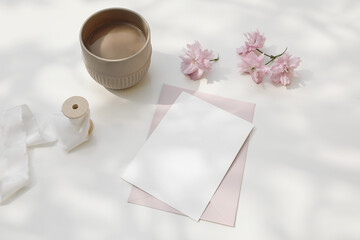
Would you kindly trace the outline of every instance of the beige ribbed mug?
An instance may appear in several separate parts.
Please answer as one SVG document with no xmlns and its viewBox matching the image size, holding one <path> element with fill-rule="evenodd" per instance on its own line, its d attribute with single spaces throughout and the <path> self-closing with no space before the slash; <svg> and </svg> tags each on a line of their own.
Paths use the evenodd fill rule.
<svg viewBox="0 0 360 240">
<path fill-rule="evenodd" d="M 114 89 L 123 89 L 128 88 L 138 83 L 144 76 L 149 68 L 152 51 L 149 26 L 145 19 L 136 12 L 122 8 L 111 8 L 99 11 L 88 18 L 83 25 L 80 32 L 80 41 L 82 52 L 83 60 L 88 71 L 92 78 L 107 88 Z"/>
</svg>

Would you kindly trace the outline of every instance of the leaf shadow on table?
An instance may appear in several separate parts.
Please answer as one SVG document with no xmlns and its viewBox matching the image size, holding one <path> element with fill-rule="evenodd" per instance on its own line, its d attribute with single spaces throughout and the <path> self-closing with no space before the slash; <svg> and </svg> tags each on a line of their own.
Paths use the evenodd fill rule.
<svg viewBox="0 0 360 240">
<path fill-rule="evenodd" d="M 311 101 L 300 102 L 299 99 L 288 99 L 286 103 L 279 103 L 276 108 L 271 106 L 258 106 L 271 109 L 273 114 L 267 115 L 266 119 L 258 119 L 258 130 L 249 147 L 256 145 L 264 146 L 261 150 L 269 157 L 264 159 L 264 155 L 254 152 L 249 152 L 251 161 L 247 161 L 244 180 L 244 191 L 241 197 L 245 202 L 250 210 L 240 204 L 240 211 L 248 211 L 264 220 L 269 230 L 280 239 L 291 239 L 295 235 L 307 240 L 315 235 L 323 236 L 318 229 L 325 229 L 334 224 L 339 224 L 343 222 L 349 222 L 359 216 L 360 211 L 356 210 L 358 193 L 360 185 L 359 168 L 354 167 L 359 155 L 359 151 L 351 139 L 356 139 L 356 133 L 337 131 L 333 129 L 343 129 L 344 116 L 349 116 L 351 109 L 347 105 L 333 106 L 328 99 L 320 98 L 317 102 Z M 300 233 L 288 232 L 288 226 L 295 225 L 308 230 Z M 262 127 L 265 121 L 270 124 L 271 128 Z M 286 108 L 286 105 L 297 106 L 294 108 Z M 245 219 L 241 219 L 242 224 L 246 224 Z M 293 139 L 299 139 L 296 143 Z M 330 233 L 337 230 L 329 230 Z"/>
<path fill-rule="evenodd" d="M 55 70 L 59 70 L 65 79 L 68 77 L 76 81 L 74 71 L 76 64 L 80 59 L 79 54 L 74 54 L 74 52 L 79 52 L 77 45 L 72 45 L 58 51 L 51 51 L 42 46 L 37 42 L 29 41 L 13 48 L 4 49 L 0 52 L 1 56 L 0 63 L 2 67 L 0 74 L 0 85 L 2 90 L 0 93 L 0 100 L 7 99 L 3 103 L 10 107 L 15 105 L 27 103 L 32 107 L 48 105 L 51 110 L 51 104 L 57 102 L 61 103 L 64 99 L 58 95 L 48 93 L 52 92 L 57 92 L 61 93 L 60 89 L 55 89 L 62 83 L 59 78 L 42 79 L 48 72 Z M 70 93 L 70 88 L 62 84 L 63 89 Z M 35 94 L 37 90 L 42 94 Z M 14 96 L 22 96 L 19 98 Z"/>
<path fill-rule="evenodd" d="M 19 0 L 21 1 L 4 0 L 2 0 L 1 3 L 7 6 L 15 6 L 23 4 L 28 1 L 22 0 L 24 1 Z M 34 0 L 30 3 L 34 4 L 43 5 L 47 5 L 51 4 L 51 1 L 41 0 Z"/>
</svg>

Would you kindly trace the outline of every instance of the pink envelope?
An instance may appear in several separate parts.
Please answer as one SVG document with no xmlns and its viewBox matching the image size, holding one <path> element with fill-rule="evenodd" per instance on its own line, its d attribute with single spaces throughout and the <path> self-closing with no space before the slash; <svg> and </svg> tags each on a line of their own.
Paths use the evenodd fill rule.
<svg viewBox="0 0 360 240">
<path fill-rule="evenodd" d="M 204 212 L 200 219 L 234 227 L 235 223 L 238 204 L 242 180 L 248 145 L 248 139 L 247 139 L 235 159 Z M 220 108 L 244 119 L 252 123 L 255 108 L 255 104 L 213 95 L 180 88 L 164 84 L 160 96 L 150 129 L 149 134 L 150 135 L 175 101 L 182 91 L 192 94 Z M 134 186 L 133 186 L 129 197 L 128 202 L 170 212 L 183 215 L 185 215 L 149 194 Z"/>
</svg>

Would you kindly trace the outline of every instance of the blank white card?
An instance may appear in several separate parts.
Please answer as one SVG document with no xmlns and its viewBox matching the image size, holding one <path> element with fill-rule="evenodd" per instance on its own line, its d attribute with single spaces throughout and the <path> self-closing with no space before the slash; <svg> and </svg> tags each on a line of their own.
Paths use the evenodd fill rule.
<svg viewBox="0 0 360 240">
<path fill-rule="evenodd" d="M 123 179 L 143 190 L 188 216 L 198 221 L 247 137 L 253 128 L 252 124 L 238 117 L 187 93 L 183 92 L 176 101 L 129 165 L 123 175 Z"/>
</svg>

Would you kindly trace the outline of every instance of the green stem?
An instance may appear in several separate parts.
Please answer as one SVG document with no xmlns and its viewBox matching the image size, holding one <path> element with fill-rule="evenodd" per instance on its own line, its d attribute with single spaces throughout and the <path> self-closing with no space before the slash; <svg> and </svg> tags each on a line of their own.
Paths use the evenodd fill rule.
<svg viewBox="0 0 360 240">
<path fill-rule="evenodd" d="M 274 61 L 276 59 L 274 58 L 273 58 L 266 63 L 264 64 L 267 65 Z"/>
<path fill-rule="evenodd" d="M 258 49 L 256 50 L 258 51 L 266 56 L 272 58 L 266 63 L 264 64 L 267 65 L 274 61 L 275 59 L 281 56 L 286 52 L 288 48 L 286 46 L 286 48 L 282 53 L 275 56 L 271 55 L 269 55 L 265 53 Z"/>
<path fill-rule="evenodd" d="M 219 60 L 219 55 L 216 57 L 218 58 L 212 59 L 209 61 L 214 61 L 215 62 Z"/>
<path fill-rule="evenodd" d="M 262 54 L 264 54 L 264 55 L 273 59 L 275 56 L 271 55 L 269 55 L 258 49 L 255 49 Z"/>
</svg>

